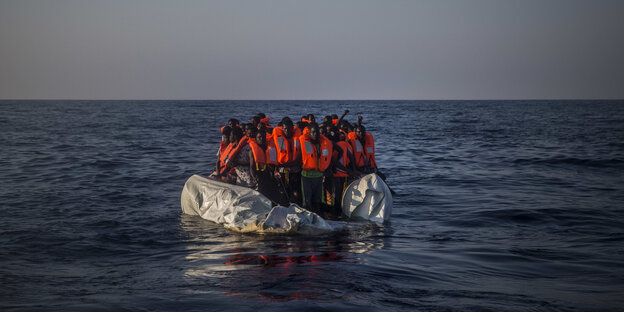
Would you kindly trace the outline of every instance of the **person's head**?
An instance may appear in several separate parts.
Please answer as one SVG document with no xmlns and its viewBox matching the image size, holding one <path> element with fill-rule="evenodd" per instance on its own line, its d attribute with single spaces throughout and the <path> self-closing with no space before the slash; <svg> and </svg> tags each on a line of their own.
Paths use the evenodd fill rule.
<svg viewBox="0 0 624 312">
<path fill-rule="evenodd" d="M 228 126 L 224 126 L 222 130 L 222 140 L 225 144 L 229 144 L 230 142 L 230 140 L 229 140 L 232 128 Z"/>
<path fill-rule="evenodd" d="M 317 141 L 319 138 L 320 133 L 319 126 L 318 124 L 314 123 L 310 123 L 308 126 L 308 127 L 310 131 L 309 135 L 312 141 Z"/>
<path fill-rule="evenodd" d="M 339 119 L 339 118 L 337 114 L 332 114 L 331 117 L 331 119 Z"/>
<path fill-rule="evenodd" d="M 325 130 L 328 134 L 331 131 L 334 126 L 332 122 L 331 121 L 329 122 L 324 124 Z"/>
<path fill-rule="evenodd" d="M 331 123 L 332 119 L 331 116 L 328 115 L 324 117 L 323 122 L 324 123 Z"/>
<path fill-rule="evenodd" d="M 260 122 L 261 118 L 259 116 L 255 116 L 251 118 L 251 122 L 254 127 L 257 127 Z"/>
<path fill-rule="evenodd" d="M 250 135 L 253 128 L 254 128 L 252 124 L 248 123 L 243 125 L 244 135 L 247 135 L 248 137 L 252 137 L 254 136 L 249 136 Z"/>
<path fill-rule="evenodd" d="M 284 135 L 288 138 L 292 137 L 293 133 L 293 125 L 292 120 L 288 117 L 284 117 L 281 122 L 282 124 L 282 128 L 284 132 Z"/>
<path fill-rule="evenodd" d="M 319 133 L 323 135 L 326 135 L 326 129 L 325 124 L 321 124 L 320 126 L 319 124 Z"/>
<path fill-rule="evenodd" d="M 333 126 L 331 126 L 327 128 L 325 136 L 329 138 L 331 141 L 336 142 L 340 140 L 340 133 L 337 127 Z"/>
<path fill-rule="evenodd" d="M 307 116 L 307 120 L 308 119 L 310 123 L 316 122 L 315 117 L 313 114 L 308 114 Z"/>
<path fill-rule="evenodd" d="M 263 113 L 261 112 L 256 115 L 257 116 L 261 118 L 259 119 L 263 119 L 266 118 L 266 115 Z"/>
<path fill-rule="evenodd" d="M 243 136 L 243 130 L 239 127 L 233 127 L 230 134 L 230 142 L 235 143 L 239 142 L 242 138 Z"/>
<path fill-rule="evenodd" d="M 294 125 L 302 131 L 304 130 L 307 125 L 308 124 L 301 121 L 298 122 Z"/>
<path fill-rule="evenodd" d="M 258 123 L 256 127 L 257 130 L 262 130 L 266 131 L 267 127 L 266 124 L 262 123 Z"/>
<path fill-rule="evenodd" d="M 232 118 L 228 120 L 228 126 L 231 127 L 231 128 L 239 125 L 239 121 L 237 119 L 233 118 Z"/>
<path fill-rule="evenodd" d="M 261 146 L 265 146 L 266 142 L 266 131 L 264 130 L 258 130 L 255 137 L 256 139 L 256 143 Z"/>
<path fill-rule="evenodd" d="M 363 125 L 359 125 L 355 127 L 355 131 L 356 137 L 358 140 L 362 140 L 364 137 L 366 133 L 365 127 Z"/>
<path fill-rule="evenodd" d="M 245 135 L 249 138 L 255 138 L 256 134 L 258 130 L 259 129 L 255 127 L 251 124 L 249 124 L 248 128 L 246 130 Z"/>
</svg>

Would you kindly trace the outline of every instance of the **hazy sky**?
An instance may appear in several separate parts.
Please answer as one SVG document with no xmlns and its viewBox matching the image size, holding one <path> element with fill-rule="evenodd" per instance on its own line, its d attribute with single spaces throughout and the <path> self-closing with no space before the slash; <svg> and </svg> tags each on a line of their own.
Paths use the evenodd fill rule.
<svg viewBox="0 0 624 312">
<path fill-rule="evenodd" d="M 624 1 L 577 0 L 459 0 L 455 1 L 359 0 L 228 0 L 220 1 L 198 0 L 0 0 L 0 99 L 479 99 L 624 98 Z"/>
</svg>

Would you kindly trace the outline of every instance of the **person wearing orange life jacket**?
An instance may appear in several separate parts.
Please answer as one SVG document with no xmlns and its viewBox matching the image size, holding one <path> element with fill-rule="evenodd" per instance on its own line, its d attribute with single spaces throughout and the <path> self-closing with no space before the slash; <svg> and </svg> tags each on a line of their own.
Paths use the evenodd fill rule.
<svg viewBox="0 0 624 312">
<path fill-rule="evenodd" d="M 302 134 L 309 134 L 309 125 L 313 123 L 316 123 L 314 115 L 310 113 L 310 114 L 307 115 L 302 117 L 301 121 L 307 123 L 307 125 L 302 130 Z"/>
<path fill-rule="evenodd" d="M 230 142 L 229 140 L 230 138 L 231 129 L 229 126 L 225 126 L 221 128 L 222 136 L 222 142 L 221 140 L 219 149 L 217 153 L 217 160 L 215 166 L 215 168 L 209 177 L 216 178 L 217 174 L 220 170 L 220 166 L 222 159 L 224 159 L 226 155 L 226 150 Z"/>
<path fill-rule="evenodd" d="M 314 212 L 321 213 L 321 206 L 323 202 L 323 176 L 332 174 L 331 169 L 333 165 L 332 156 L 334 149 L 337 149 L 340 155 L 342 155 L 342 149 L 320 133 L 318 124 L 313 123 L 309 125 L 309 134 L 302 134 L 299 139 L 301 147 L 297 156 L 297 160 L 300 160 L 302 165 L 301 184 L 302 185 L 303 207 Z"/>
<path fill-rule="evenodd" d="M 277 159 L 277 150 L 273 141 L 267 139 L 267 133 L 263 130 L 257 131 L 256 138 L 249 139 L 250 153 L 250 171 L 256 190 L 263 194 L 273 202 L 285 206 L 289 204 L 286 196 L 278 187 L 279 183 L 274 176 L 274 172 L 278 164 Z"/>
<path fill-rule="evenodd" d="M 274 128 L 272 138 L 277 149 L 277 154 L 279 166 L 277 175 L 285 189 L 290 201 L 301 204 L 301 165 L 300 161 L 296 161 L 297 154 L 300 147 L 300 143 L 299 138 L 302 132 L 297 128 L 293 127 L 292 120 L 288 117 L 284 117 L 280 123 L 282 125 Z"/>
<path fill-rule="evenodd" d="M 236 127 L 231 130 L 230 139 L 231 143 L 226 150 L 226 157 L 221 161 L 219 176 L 225 176 L 228 183 L 249 187 L 252 185 L 251 176 L 249 169 L 249 152 L 250 148 L 248 144 L 248 138 L 244 136 L 241 128 Z M 231 169 L 235 169 L 233 173 Z"/>
<path fill-rule="evenodd" d="M 332 177 L 326 177 L 324 185 L 326 190 L 326 204 L 330 207 L 329 211 L 332 216 L 337 217 L 341 216 L 342 212 L 342 196 L 343 192 L 346 187 L 348 177 L 356 177 L 357 173 L 354 166 L 354 159 L 351 146 L 345 139 L 343 134 L 339 131 L 337 127 L 332 127 L 329 132 L 327 137 L 343 151 L 340 154 L 336 148 L 332 155 L 334 168 Z"/>
<path fill-rule="evenodd" d="M 372 135 L 366 132 L 364 125 L 357 125 L 353 134 L 354 135 L 349 134 L 349 142 L 353 150 L 354 157 L 357 170 L 366 173 L 377 173 L 377 167 L 375 159 L 375 148 L 374 139 Z"/>
</svg>

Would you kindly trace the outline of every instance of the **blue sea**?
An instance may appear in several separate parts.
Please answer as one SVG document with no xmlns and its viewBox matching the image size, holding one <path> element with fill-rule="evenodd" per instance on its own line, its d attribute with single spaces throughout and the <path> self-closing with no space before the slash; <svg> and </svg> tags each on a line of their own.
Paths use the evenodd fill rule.
<svg viewBox="0 0 624 312">
<path fill-rule="evenodd" d="M 401 311 L 624 311 L 624 101 L 0 101 L 0 310 L 5 311 Z M 351 111 L 347 118 L 352 123 L 360 113 L 368 131 L 375 136 L 378 163 L 396 194 L 391 221 L 385 224 L 354 222 L 346 229 L 321 236 L 266 236 L 234 233 L 199 217 L 181 214 L 180 195 L 185 182 L 192 174 L 208 175 L 215 163 L 221 127 L 232 116 L 246 123 L 256 113 L 265 112 L 273 125 L 285 115 L 295 119 L 312 112 L 320 119 L 327 114 L 340 114 L 345 108 Z"/>
</svg>

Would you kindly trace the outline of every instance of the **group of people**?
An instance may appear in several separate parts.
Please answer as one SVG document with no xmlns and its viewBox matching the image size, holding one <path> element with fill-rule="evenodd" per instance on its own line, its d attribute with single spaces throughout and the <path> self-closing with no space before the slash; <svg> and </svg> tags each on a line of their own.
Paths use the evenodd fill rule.
<svg viewBox="0 0 624 312">
<path fill-rule="evenodd" d="M 369 173 L 376 173 L 385 179 L 382 173 L 378 171 L 375 159 L 375 146 L 373 136 L 367 132 L 362 123 L 363 118 L 359 115 L 357 123 L 350 123 L 344 118 L 349 111 L 345 110 L 340 118 L 336 115 L 326 116 L 319 125 L 312 113 L 304 116 L 294 124 L 290 117 L 284 117 L 274 128 L 270 124 L 270 119 L 262 112 L 251 118 L 250 123 L 242 124 L 236 119 L 230 119 L 227 126 L 221 127 L 222 139 L 218 153 L 218 158 L 212 178 L 255 189 L 270 199 L 273 203 L 286 206 L 290 203 L 295 203 L 311 211 L 330 218 L 338 218 L 341 214 L 341 204 L 342 194 L 348 182 Z"/>
</svg>

